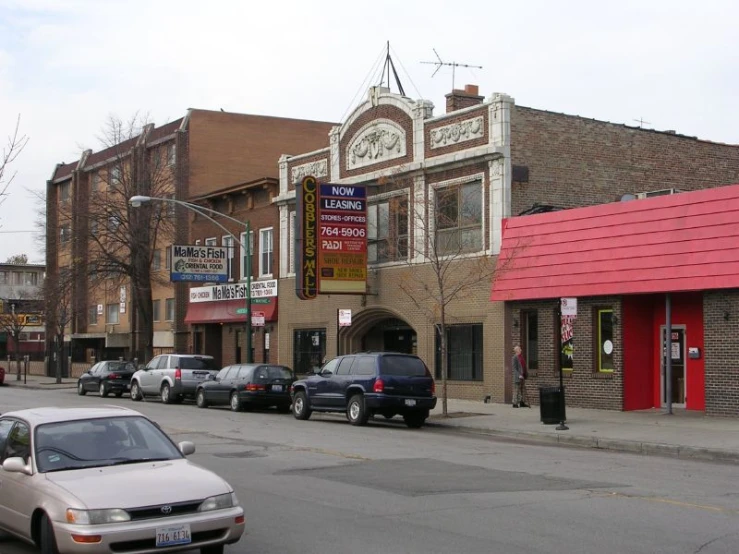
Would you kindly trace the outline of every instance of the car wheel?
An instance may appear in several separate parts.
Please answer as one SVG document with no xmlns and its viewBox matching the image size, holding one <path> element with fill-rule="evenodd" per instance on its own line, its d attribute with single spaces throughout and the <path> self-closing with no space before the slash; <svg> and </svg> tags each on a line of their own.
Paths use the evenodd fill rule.
<svg viewBox="0 0 739 554">
<path fill-rule="evenodd" d="M 46 514 L 42 514 L 40 522 L 40 532 L 39 545 L 41 554 L 59 554 L 52 524 L 50 520 Z"/>
<path fill-rule="evenodd" d="M 83 396 L 85 395 L 87 391 L 85 390 L 83 382 L 80 380 L 77 385 L 77 391 L 78 395 Z"/>
<path fill-rule="evenodd" d="M 123 391 L 116 391 L 114 394 L 116 398 L 121 398 L 123 394 Z"/>
<path fill-rule="evenodd" d="M 132 382 L 130 392 L 131 400 L 136 401 L 140 401 L 142 398 L 142 396 L 139 385 L 137 381 L 133 381 L 135 382 Z"/>
<path fill-rule="evenodd" d="M 403 417 L 407 427 L 412 428 L 418 428 L 422 427 L 425 422 L 426 418 L 425 413 L 421 412 L 411 412 L 409 413 L 405 413 Z"/>
<path fill-rule="evenodd" d="M 108 397 L 109 393 L 109 391 L 105 383 L 101 381 L 99 388 L 99 395 L 102 397 Z"/>
<path fill-rule="evenodd" d="M 206 408 L 208 407 L 208 403 L 203 389 L 199 389 L 196 394 L 196 405 L 200 408 Z"/>
<path fill-rule="evenodd" d="M 310 418 L 312 411 L 309 406 L 307 396 L 304 391 L 300 391 L 295 394 L 292 411 L 295 418 L 301 420 L 306 420 Z"/>
<path fill-rule="evenodd" d="M 230 400 L 230 407 L 232 411 L 237 412 L 241 411 L 242 407 L 242 405 L 237 392 L 235 392 L 235 391 L 231 393 Z"/>
<path fill-rule="evenodd" d="M 224 545 L 213 545 L 201 547 L 200 552 L 202 554 L 224 554 Z"/>
<path fill-rule="evenodd" d="M 369 419 L 369 415 L 365 407 L 364 397 L 358 394 L 351 397 L 347 406 L 347 417 L 350 423 L 358 426 L 365 425 Z"/>
<path fill-rule="evenodd" d="M 171 390 L 169 384 L 164 383 L 160 390 L 160 396 L 162 403 L 167 404 L 173 403 L 172 402 Z"/>
</svg>

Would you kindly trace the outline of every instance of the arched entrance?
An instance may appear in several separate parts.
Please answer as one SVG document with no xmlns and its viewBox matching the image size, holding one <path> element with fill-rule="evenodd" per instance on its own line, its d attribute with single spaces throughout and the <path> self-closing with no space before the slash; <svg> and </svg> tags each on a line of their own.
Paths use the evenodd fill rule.
<svg viewBox="0 0 739 554">
<path fill-rule="evenodd" d="M 353 315 L 352 326 L 341 328 L 339 334 L 339 354 L 345 354 L 362 351 L 390 351 L 416 354 L 417 337 L 414 328 L 397 314 L 384 308 L 370 308 Z"/>
</svg>

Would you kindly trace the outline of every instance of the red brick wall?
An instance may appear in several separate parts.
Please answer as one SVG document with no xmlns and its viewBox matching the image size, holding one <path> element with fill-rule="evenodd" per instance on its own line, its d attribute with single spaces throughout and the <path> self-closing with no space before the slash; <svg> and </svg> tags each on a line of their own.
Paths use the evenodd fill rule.
<svg viewBox="0 0 739 554">
<path fill-rule="evenodd" d="M 706 415 L 739 417 L 739 290 L 705 292 L 703 304 L 703 316 L 705 329 L 704 338 L 705 388 L 705 407 Z"/>
</svg>

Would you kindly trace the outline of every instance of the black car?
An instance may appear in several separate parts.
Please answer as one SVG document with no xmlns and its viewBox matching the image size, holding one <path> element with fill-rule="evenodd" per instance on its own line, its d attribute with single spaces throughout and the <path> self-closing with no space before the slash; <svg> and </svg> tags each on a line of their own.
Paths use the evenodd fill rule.
<svg viewBox="0 0 739 554">
<path fill-rule="evenodd" d="M 293 382 L 293 413 L 296 419 L 307 420 L 313 411 L 328 412 L 345 412 L 349 421 L 354 425 L 365 425 L 369 418 L 377 414 L 389 419 L 400 414 L 409 428 L 420 428 L 436 405 L 434 380 L 424 362 L 416 355 L 382 352 L 368 352 L 338 357 L 325 364 L 318 374 Z"/>
<path fill-rule="evenodd" d="M 289 413 L 291 403 L 290 388 L 295 379 L 293 372 L 286 366 L 267 364 L 240 364 L 225 367 L 219 372 L 214 380 L 204 382 L 197 387 L 196 394 L 196 402 L 199 408 L 205 408 L 211 405 L 229 405 L 233 411 L 249 410 L 253 407 L 260 407 L 264 408 L 274 406 L 280 411 L 285 413 Z"/>
<path fill-rule="evenodd" d="M 84 395 L 88 392 L 94 391 L 98 391 L 101 397 L 106 397 L 112 392 L 116 397 L 120 397 L 129 390 L 131 378 L 136 370 L 136 368 L 132 362 L 124 361 L 102 361 L 97 363 L 79 377 L 77 385 L 77 391 L 79 395 Z"/>
</svg>

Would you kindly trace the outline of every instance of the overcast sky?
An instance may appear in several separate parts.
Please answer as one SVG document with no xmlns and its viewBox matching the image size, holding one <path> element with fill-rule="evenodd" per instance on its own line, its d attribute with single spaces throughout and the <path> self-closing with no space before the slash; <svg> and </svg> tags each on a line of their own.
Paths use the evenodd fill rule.
<svg viewBox="0 0 739 554">
<path fill-rule="evenodd" d="M 432 100 L 437 115 L 444 113 L 444 95 L 452 89 L 452 68 L 444 66 L 432 77 L 435 67 L 419 63 L 436 59 L 434 48 L 444 61 L 483 66 L 479 69 L 456 68 L 456 85 L 477 84 L 483 96 L 505 91 L 520 105 L 631 125 L 643 118 L 645 127 L 682 133 L 713 141 L 739 144 L 739 32 L 739 3 L 734 0 L 690 2 L 684 0 L 596 1 L 406 0 L 275 0 L 268 2 L 245 0 L 0 0 L 0 137 L 4 141 L 20 114 L 22 131 L 31 141 L 13 168 L 18 174 L 7 199 L 0 207 L 0 262 L 14 254 L 27 253 L 31 262 L 45 261 L 31 233 L 39 202 L 28 190 L 42 191 L 56 163 L 77 160 L 82 148 L 98 149 L 101 128 L 110 114 L 126 119 L 138 110 L 159 125 L 183 116 L 188 107 L 339 122 L 363 97 L 388 39 L 407 96 Z"/>
</svg>

